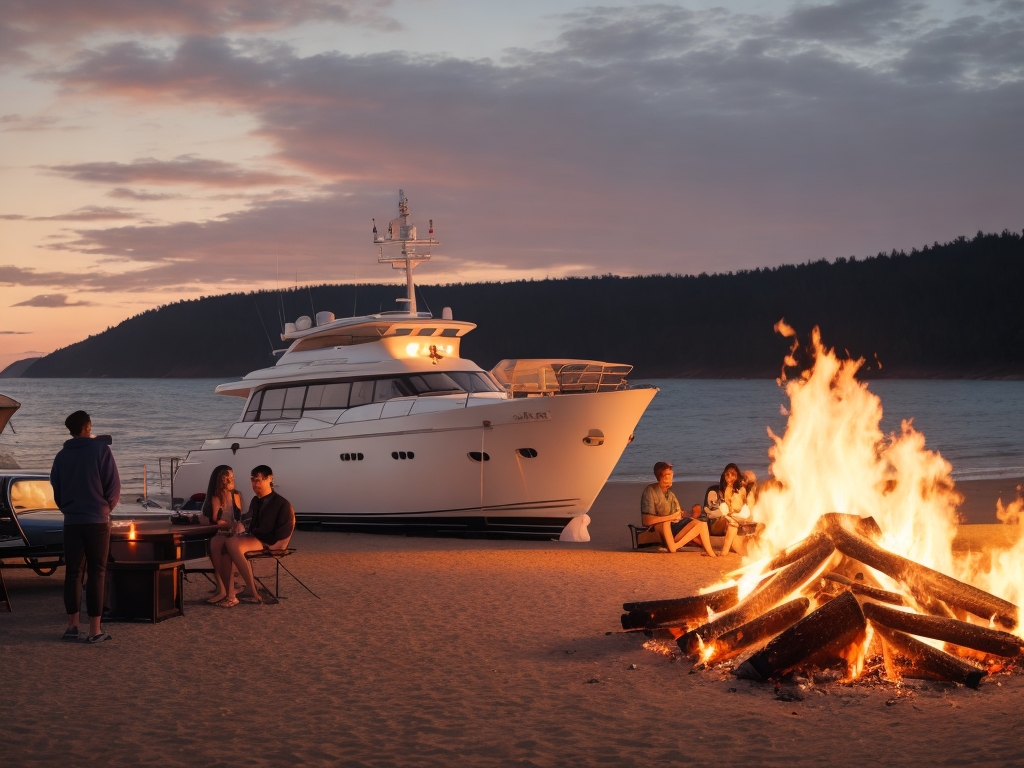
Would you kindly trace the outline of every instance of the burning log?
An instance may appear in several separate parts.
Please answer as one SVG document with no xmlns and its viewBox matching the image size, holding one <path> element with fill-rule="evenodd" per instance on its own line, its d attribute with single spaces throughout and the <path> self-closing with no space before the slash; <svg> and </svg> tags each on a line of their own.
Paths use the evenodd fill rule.
<svg viewBox="0 0 1024 768">
<path fill-rule="evenodd" d="M 738 587 L 733 586 L 696 596 L 664 600 L 623 603 L 623 610 L 629 612 L 621 615 L 621 623 L 624 630 L 649 629 L 671 626 L 682 626 L 687 619 L 705 619 L 708 615 L 708 610 L 717 613 L 737 605 L 738 599 Z"/>
<path fill-rule="evenodd" d="M 861 606 L 865 615 L 876 627 L 880 624 L 890 629 L 914 635 L 932 638 L 956 645 L 1003 657 L 1013 657 L 1021 653 L 1022 640 L 1008 633 L 948 618 L 928 616 L 896 610 L 875 604 L 868 603 Z"/>
<path fill-rule="evenodd" d="M 977 689 L 986 672 L 947 653 L 924 643 L 902 632 L 891 629 L 877 621 L 873 621 L 872 625 L 886 643 L 913 662 L 913 667 L 905 668 L 903 673 L 909 676 L 924 674 L 931 677 L 963 684 L 971 688 Z"/>
<path fill-rule="evenodd" d="M 834 545 L 828 537 L 821 537 L 814 548 L 797 561 L 780 571 L 731 609 L 714 620 L 684 634 L 676 641 L 684 654 L 690 657 L 696 656 L 707 643 L 751 621 L 777 605 L 787 597 L 805 587 L 808 582 L 814 580 L 834 551 Z"/>
<path fill-rule="evenodd" d="M 830 535 L 834 529 L 841 528 L 848 530 L 852 530 L 869 539 L 877 539 L 882 535 L 882 531 L 873 517 L 862 517 L 853 514 L 832 512 L 821 515 L 815 526 L 816 531 Z"/>
<path fill-rule="evenodd" d="M 907 584 L 910 588 L 973 614 L 987 620 L 991 618 L 1007 629 L 1014 629 L 1017 625 L 1018 606 L 981 590 L 883 549 L 862 535 L 836 525 L 829 531 L 837 549 L 846 555 Z"/>
<path fill-rule="evenodd" d="M 874 600 L 895 605 L 905 605 L 905 601 L 902 595 L 858 582 L 853 582 L 850 586 L 850 591 L 854 594 Z"/>
<path fill-rule="evenodd" d="M 805 617 L 770 641 L 766 647 L 743 663 L 735 672 L 736 676 L 746 679 L 764 680 L 781 675 L 812 657 L 837 652 L 854 642 L 866 629 L 865 617 L 853 593 L 846 592 Z"/>
<path fill-rule="evenodd" d="M 729 632 L 724 633 L 712 642 L 710 655 L 707 651 L 703 654 L 703 661 L 708 664 L 726 660 L 739 654 L 749 647 L 774 636 L 791 626 L 805 615 L 811 601 L 805 597 L 800 597 L 775 608 L 759 617 Z"/>
<path fill-rule="evenodd" d="M 826 538 L 825 534 L 817 533 L 803 540 L 780 551 L 767 563 L 762 572 L 767 573 L 787 566 L 799 560 L 809 553 L 817 549 Z"/>
</svg>

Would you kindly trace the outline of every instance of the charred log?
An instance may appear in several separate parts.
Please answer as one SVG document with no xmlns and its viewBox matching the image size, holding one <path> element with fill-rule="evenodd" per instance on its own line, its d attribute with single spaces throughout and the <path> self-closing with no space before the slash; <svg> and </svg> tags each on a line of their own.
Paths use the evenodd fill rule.
<svg viewBox="0 0 1024 768">
<path fill-rule="evenodd" d="M 896 610 L 880 605 L 868 603 L 861 607 L 867 619 L 875 625 L 879 625 L 912 635 L 926 637 L 998 656 L 1011 657 L 1019 655 L 1024 641 L 1009 633 L 963 622 L 955 619 L 923 615 Z"/>
<path fill-rule="evenodd" d="M 715 613 L 719 613 L 738 604 L 738 587 L 732 586 L 724 589 L 700 595 L 666 600 L 624 603 L 622 608 L 629 613 L 622 614 L 621 621 L 624 630 L 649 629 L 670 626 L 681 626 L 689 619 L 706 619 L 709 609 Z"/>
<path fill-rule="evenodd" d="M 872 625 L 886 643 L 912 662 L 912 666 L 903 668 L 903 673 L 907 676 L 918 676 L 923 673 L 929 677 L 960 683 L 977 690 L 986 672 L 947 653 L 924 643 L 902 632 L 891 629 L 874 620 Z"/>
<path fill-rule="evenodd" d="M 770 641 L 767 646 L 744 662 L 735 672 L 738 677 L 757 680 L 765 680 L 785 673 L 811 657 L 836 653 L 850 644 L 865 630 L 866 622 L 860 606 L 852 593 L 846 592 L 805 617 Z"/>
<path fill-rule="evenodd" d="M 834 552 L 834 546 L 828 537 L 821 537 L 814 548 L 797 561 L 780 571 L 731 609 L 714 620 L 682 635 L 677 642 L 683 653 L 690 657 L 696 656 L 705 644 L 749 622 L 765 613 L 794 593 L 802 589 L 813 580 Z"/>
<path fill-rule="evenodd" d="M 800 597 L 775 608 L 755 619 L 735 629 L 720 636 L 713 641 L 713 652 L 703 660 L 709 664 L 726 660 L 739 654 L 748 648 L 774 636 L 791 626 L 805 615 L 810 605 L 810 600 L 805 597 Z"/>
<path fill-rule="evenodd" d="M 853 594 L 881 602 L 897 605 L 904 605 L 905 601 L 902 595 L 858 582 L 853 582 L 850 587 L 850 590 Z"/>
<path fill-rule="evenodd" d="M 839 573 L 835 572 L 828 572 L 823 577 L 824 579 L 850 588 L 854 583 L 854 581 Z"/>
<path fill-rule="evenodd" d="M 1005 628 L 1012 629 L 1017 626 L 1017 606 L 981 590 L 883 549 L 862 535 L 837 526 L 829 532 L 837 549 L 849 556 L 904 583 L 915 592 L 926 595 L 966 611 L 986 620 L 993 619 Z"/>
</svg>

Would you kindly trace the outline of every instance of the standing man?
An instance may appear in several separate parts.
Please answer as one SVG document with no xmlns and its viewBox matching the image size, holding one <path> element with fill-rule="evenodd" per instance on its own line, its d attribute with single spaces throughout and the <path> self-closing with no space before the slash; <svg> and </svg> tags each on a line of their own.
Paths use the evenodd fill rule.
<svg viewBox="0 0 1024 768">
<path fill-rule="evenodd" d="M 61 639 L 68 641 L 79 640 L 79 617 L 83 576 L 87 566 L 88 578 L 86 599 L 90 625 L 86 643 L 95 644 L 111 640 L 111 635 L 101 632 L 101 618 L 104 600 L 104 584 L 110 537 L 110 514 L 120 499 L 120 480 L 112 452 L 106 443 L 92 438 L 91 417 L 81 409 L 68 416 L 64 423 L 72 436 L 55 457 L 50 475 L 55 500 L 64 515 L 63 535 L 66 570 L 64 589 L 65 608 L 68 615 L 68 627 Z"/>
<path fill-rule="evenodd" d="M 223 582 L 227 585 L 227 597 L 217 605 L 231 608 L 240 602 L 235 595 L 235 585 L 231 575 L 232 564 L 238 568 L 255 600 L 261 602 L 250 563 L 245 556 L 246 552 L 264 549 L 272 550 L 286 548 L 295 528 L 295 514 L 292 505 L 274 490 L 272 469 L 266 465 L 259 465 L 251 471 L 251 483 L 254 494 L 249 507 L 250 520 L 244 533 L 229 538 L 225 546 L 229 557 L 224 560 Z"/>
<path fill-rule="evenodd" d="M 683 519 L 682 510 L 675 495 L 671 490 L 674 477 L 673 466 L 669 463 L 664 461 L 655 463 L 654 472 L 657 481 L 649 485 L 644 489 L 641 499 L 641 516 L 643 525 L 652 527 L 659 532 L 668 551 L 674 552 L 693 539 L 699 537 L 706 554 L 711 557 L 716 557 L 710 543 L 708 524 L 697 519 L 690 520 L 677 534 L 673 534 L 672 523 L 680 523 Z"/>
</svg>

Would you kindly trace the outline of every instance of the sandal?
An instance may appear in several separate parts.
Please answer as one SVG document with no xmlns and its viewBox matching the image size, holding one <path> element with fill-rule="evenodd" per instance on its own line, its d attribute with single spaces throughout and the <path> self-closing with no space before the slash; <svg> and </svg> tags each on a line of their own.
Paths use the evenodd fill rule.
<svg viewBox="0 0 1024 768">
<path fill-rule="evenodd" d="M 237 606 L 239 604 L 239 600 L 234 597 L 228 598 L 226 597 L 221 601 L 215 604 L 220 607 L 225 608 L 229 608 Z"/>
<path fill-rule="evenodd" d="M 208 598 L 205 602 L 212 605 L 215 605 L 227 599 L 227 594 L 223 594 L 219 596 L 215 596 Z"/>
</svg>

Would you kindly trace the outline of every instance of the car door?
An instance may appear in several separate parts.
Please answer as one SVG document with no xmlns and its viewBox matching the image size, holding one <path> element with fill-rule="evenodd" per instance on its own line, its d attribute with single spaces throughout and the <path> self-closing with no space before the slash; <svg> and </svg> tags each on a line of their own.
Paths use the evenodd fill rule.
<svg viewBox="0 0 1024 768">
<path fill-rule="evenodd" d="M 10 478 L 2 477 L 0 481 L 0 557 L 4 548 L 22 547 L 27 544 L 10 500 L 9 495 Z"/>
</svg>

